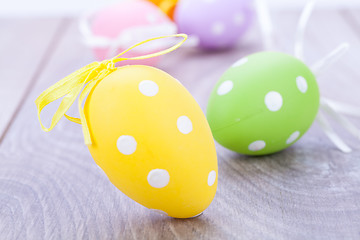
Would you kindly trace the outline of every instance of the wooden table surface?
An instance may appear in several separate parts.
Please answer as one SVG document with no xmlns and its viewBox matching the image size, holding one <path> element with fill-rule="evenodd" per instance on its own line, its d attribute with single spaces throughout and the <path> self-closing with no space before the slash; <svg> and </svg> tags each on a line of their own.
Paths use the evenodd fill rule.
<svg viewBox="0 0 360 240">
<path fill-rule="evenodd" d="M 113 186 L 102 171 L 97 167 L 83 142 L 81 127 L 64 119 L 51 133 L 41 131 L 36 115 L 35 98 L 46 88 L 71 72 L 93 61 L 92 52 L 83 45 L 75 19 L 0 19 L 0 224 L 0 239 L 360 239 L 360 142 L 337 126 L 337 131 L 355 149 L 351 154 L 345 154 L 337 150 L 315 123 L 308 133 L 298 142 L 287 150 L 266 157 L 249 157 L 230 152 L 217 144 L 219 168 L 219 182 L 217 194 L 213 202 L 200 218 L 184 220 L 175 219 L 160 215 L 132 201 Z M 322 95 L 349 103 L 360 105 L 360 10 L 315 10 L 306 33 L 305 55 L 310 65 L 322 57 L 343 41 L 348 41 L 352 47 L 350 52 L 330 68 L 318 79 Z M 193 95 L 204 111 L 212 87 L 226 69 L 237 59 L 262 49 L 258 25 L 254 25 L 237 49 L 212 53 L 183 49 L 164 56 L 158 67 L 166 71 L 181 81 Z M 292 53 L 299 11 L 280 11 L 273 14 L 277 44 L 280 50 Z M 49 118 L 56 105 L 47 108 L 42 118 Z M 360 119 L 350 119 L 354 123 L 360 126 Z"/>
</svg>

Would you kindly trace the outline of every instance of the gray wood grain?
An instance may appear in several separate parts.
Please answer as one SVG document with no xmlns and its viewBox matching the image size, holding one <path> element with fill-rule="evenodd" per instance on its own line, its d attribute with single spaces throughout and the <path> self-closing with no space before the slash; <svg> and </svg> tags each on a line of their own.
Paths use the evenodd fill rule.
<svg viewBox="0 0 360 240">
<path fill-rule="evenodd" d="M 54 38 L 60 22 L 59 19 L 0 19 L 0 72 L 0 141 L 4 133 L 21 103 L 31 88 L 38 75 L 40 65 L 46 64 L 46 53 L 50 51 L 53 44 L 56 39 Z"/>
<path fill-rule="evenodd" d="M 71 72 L 92 61 L 92 53 L 82 43 L 74 21 L 64 24 L 64 33 L 59 40 L 54 53 L 49 57 L 49 61 L 23 105 L 0 146 L 0 239 L 360 239 L 360 143 L 346 133 L 341 134 L 355 149 L 351 154 L 342 154 L 330 143 L 315 124 L 304 138 L 287 150 L 266 157 L 248 157 L 233 153 L 217 145 L 219 164 L 219 187 L 214 201 L 201 217 L 185 220 L 168 218 L 151 211 L 130 200 L 110 183 L 103 172 L 96 166 L 83 142 L 80 126 L 64 120 L 49 134 L 42 132 L 37 121 L 34 99 L 46 88 Z M 319 79 L 322 93 L 329 97 L 355 104 L 359 104 L 360 72 L 357 59 L 360 53 L 360 39 L 354 28 L 354 23 L 345 18 L 343 13 L 331 11 L 315 12 L 307 33 L 306 54 L 309 64 L 317 60 L 342 41 L 349 40 L 353 46 L 353 50 Z M 236 50 L 207 53 L 187 49 L 179 50 L 164 57 L 159 67 L 170 73 L 185 84 L 204 110 L 212 87 L 224 71 L 236 60 L 262 48 L 258 30 L 254 28 Z M 286 52 L 292 52 L 294 31 L 298 17 L 298 12 L 281 12 L 274 15 L 279 47 Z M 56 105 L 48 107 L 43 117 L 49 118 Z M 358 119 L 352 120 L 360 126 Z M 76 114 L 76 109 L 71 109 L 72 113 Z"/>
</svg>

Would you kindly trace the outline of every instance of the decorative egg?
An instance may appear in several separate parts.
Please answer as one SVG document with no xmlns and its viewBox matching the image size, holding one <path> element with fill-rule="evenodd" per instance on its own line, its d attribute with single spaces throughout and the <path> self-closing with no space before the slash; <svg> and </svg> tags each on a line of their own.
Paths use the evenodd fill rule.
<svg viewBox="0 0 360 240">
<path fill-rule="evenodd" d="M 251 24 L 253 13 L 250 0 L 180 0 L 177 5 L 174 15 L 175 22 L 178 26 L 180 32 L 199 38 L 199 46 L 206 49 L 216 49 L 233 47 L 244 34 Z"/>
<path fill-rule="evenodd" d="M 176 27 L 174 23 L 153 4 L 147 1 L 141 0 L 136 0 L 132 1 L 122 1 L 115 5 L 110 6 L 96 13 L 93 18 L 91 27 L 93 36 L 104 38 L 110 41 L 110 44 L 119 44 L 120 47 L 112 54 L 111 47 L 95 47 L 94 51 L 96 58 L 100 61 L 114 56 L 129 47 L 135 42 L 139 42 L 149 38 L 165 35 L 170 35 L 176 33 Z M 157 52 L 160 48 L 146 49 L 141 46 L 128 53 L 122 55 L 125 57 L 133 57 Z M 135 62 L 131 61 L 127 61 L 123 64 L 136 64 L 155 65 L 159 58 L 151 58 Z"/>
<path fill-rule="evenodd" d="M 175 79 L 163 71 L 149 66 L 133 65 L 119 68 L 101 81 L 90 93 L 85 104 L 84 111 L 92 138 L 92 144 L 88 146 L 95 161 L 104 171 L 115 186 L 132 199 L 150 209 L 163 212 L 172 217 L 179 218 L 189 218 L 199 215 L 207 208 L 214 198 L 217 186 L 217 178 L 218 172 L 216 151 L 210 128 L 201 109 L 188 91 Z"/>
<path fill-rule="evenodd" d="M 239 60 L 228 69 L 212 91 L 207 110 L 207 117 L 215 140 L 225 147 L 236 152 L 248 155 L 262 155 L 274 153 L 284 149 L 296 142 L 300 137 L 304 135 L 312 124 L 318 112 L 320 96 L 316 80 L 312 72 L 303 62 L 292 56 L 277 52 L 260 52 Z"/>
<path fill-rule="evenodd" d="M 179 0 L 148 0 L 150 1 L 157 5 L 160 9 L 172 19 L 173 19 L 174 10 L 178 1 Z"/>
</svg>

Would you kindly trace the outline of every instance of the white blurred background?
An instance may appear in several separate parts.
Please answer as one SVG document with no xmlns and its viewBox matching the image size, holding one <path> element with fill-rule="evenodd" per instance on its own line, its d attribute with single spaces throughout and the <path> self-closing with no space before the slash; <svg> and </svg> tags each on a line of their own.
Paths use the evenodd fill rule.
<svg viewBox="0 0 360 240">
<path fill-rule="evenodd" d="M 120 1 L 122 0 L 0 0 L 0 17 L 17 17 L 38 16 L 42 16 L 46 17 L 51 16 L 75 16 L 85 10 L 103 6 L 104 5 L 114 2 Z M 360 7 L 360 0 L 319 0 L 318 8 L 355 8 Z M 292 9 L 300 9 L 308 0 L 268 0 L 271 8 Z"/>
</svg>

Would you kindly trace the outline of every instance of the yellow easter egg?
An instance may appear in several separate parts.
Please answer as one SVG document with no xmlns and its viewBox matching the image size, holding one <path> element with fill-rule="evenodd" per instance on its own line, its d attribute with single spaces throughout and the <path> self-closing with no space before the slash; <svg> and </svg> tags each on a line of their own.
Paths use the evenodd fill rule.
<svg viewBox="0 0 360 240">
<path fill-rule="evenodd" d="M 180 218 L 189 218 L 200 214 L 210 205 L 216 193 L 218 172 L 216 151 L 212 135 L 204 114 L 192 96 L 178 81 L 168 74 L 156 68 L 138 65 L 120 67 L 101 81 L 90 93 L 85 104 L 85 114 L 92 139 L 89 149 L 95 161 L 104 171 L 112 183 L 126 195 L 147 208 L 162 211 L 171 217 Z"/>
</svg>

